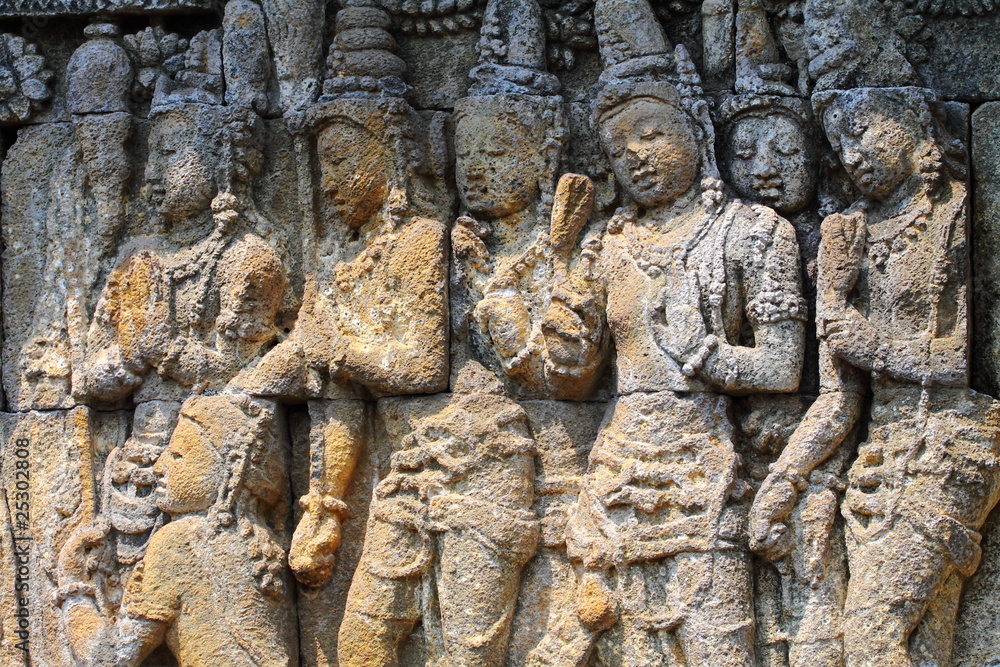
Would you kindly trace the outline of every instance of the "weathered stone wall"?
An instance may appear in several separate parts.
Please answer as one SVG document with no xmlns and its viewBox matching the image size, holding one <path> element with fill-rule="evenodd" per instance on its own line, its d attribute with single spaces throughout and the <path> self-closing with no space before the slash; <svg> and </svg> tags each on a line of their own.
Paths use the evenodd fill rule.
<svg viewBox="0 0 1000 667">
<path fill-rule="evenodd" d="M 1000 3 L 986 0 L 117 0 L 0 0 L 0 409 L 0 665 L 540 667 L 870 667 L 1000 666 L 1000 401 L 1000 267 L 996 245 L 1000 207 Z"/>
</svg>

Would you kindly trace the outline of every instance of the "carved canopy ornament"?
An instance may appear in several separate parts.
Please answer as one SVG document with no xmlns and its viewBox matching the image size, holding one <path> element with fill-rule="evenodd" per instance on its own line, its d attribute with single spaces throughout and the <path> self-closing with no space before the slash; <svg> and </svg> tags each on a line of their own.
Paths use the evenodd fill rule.
<svg viewBox="0 0 1000 667">
<path fill-rule="evenodd" d="M 1000 8 L 1000 0 L 895 0 L 899 3 L 907 7 L 932 16 L 972 16 L 988 14 Z"/>
<path fill-rule="evenodd" d="M 479 27 L 485 3 L 483 0 L 426 0 L 422 2 L 414 2 L 410 0 L 381 0 L 380 4 L 383 9 L 392 15 L 400 31 L 405 34 L 422 36 L 427 35 L 453 34 L 459 32 L 473 30 Z"/>
<path fill-rule="evenodd" d="M 23 122 L 51 96 L 48 83 L 54 74 L 45 68 L 45 59 L 38 51 L 37 45 L 33 44 L 18 36 L 3 32 L 0 36 L 0 123 Z"/>
<path fill-rule="evenodd" d="M 124 13 L 145 13 L 155 11 L 159 12 L 172 10 L 209 9 L 215 4 L 212 0 L 3 0 L 0 4 L 0 17 L 23 16 L 46 16 L 69 15 L 99 12 L 103 14 Z"/>
</svg>

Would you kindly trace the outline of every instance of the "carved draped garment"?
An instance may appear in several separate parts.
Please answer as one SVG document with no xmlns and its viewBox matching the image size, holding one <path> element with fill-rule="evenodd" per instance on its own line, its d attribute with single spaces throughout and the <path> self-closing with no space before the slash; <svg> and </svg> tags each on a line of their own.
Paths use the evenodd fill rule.
<svg viewBox="0 0 1000 667">
<path fill-rule="evenodd" d="M 851 469 L 843 510 L 854 538 L 863 541 L 876 538 L 904 519 L 926 534 L 963 571 L 978 563 L 978 530 L 1000 494 L 1000 403 L 964 387 L 925 386 L 896 379 L 874 371 L 873 400 L 868 442 L 863 444 Z M 869 236 L 853 304 L 888 340 L 908 342 L 926 336 L 959 338 L 965 346 L 966 306 L 965 187 L 953 181 L 948 192 L 935 202 L 917 199 L 902 217 L 883 221 L 868 220 Z M 955 377 L 966 377 L 965 363 L 953 370 Z M 935 296 L 934 283 L 940 283 L 940 296 Z"/>
<path fill-rule="evenodd" d="M 732 501 L 744 498 L 747 487 L 738 477 L 740 460 L 733 448 L 729 399 L 699 377 L 685 377 L 679 363 L 659 346 L 654 328 L 671 312 L 673 299 L 686 306 L 682 284 L 696 271 L 698 308 L 706 322 L 706 331 L 737 345 L 753 345 L 753 327 L 792 317 L 802 319 L 806 313 L 800 295 L 799 265 L 794 233 L 790 224 L 767 212 L 735 201 L 729 204 L 687 254 L 687 276 L 666 262 L 658 276 L 640 268 L 641 248 L 628 244 L 643 233 L 627 224 L 621 233 L 607 235 L 601 261 L 601 275 L 606 291 L 608 320 L 617 350 L 619 393 L 590 456 L 590 467 L 566 536 L 571 558 L 588 562 L 596 553 L 613 562 L 652 560 L 683 552 L 698 552 L 735 547 L 744 541 L 746 507 Z M 709 296 L 713 266 L 725 268 L 725 290 L 721 308 L 723 330 L 713 330 Z M 658 311 L 657 298 L 668 301 Z"/>
</svg>

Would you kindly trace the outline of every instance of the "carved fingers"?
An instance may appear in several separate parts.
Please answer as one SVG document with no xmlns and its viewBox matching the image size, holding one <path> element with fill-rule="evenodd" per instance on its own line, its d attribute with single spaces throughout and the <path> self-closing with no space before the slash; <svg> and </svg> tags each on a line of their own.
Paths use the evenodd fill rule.
<svg viewBox="0 0 1000 667">
<path fill-rule="evenodd" d="M 855 309 L 850 307 L 829 315 L 825 325 L 825 340 L 832 355 L 860 368 L 873 369 L 879 356 L 880 334 L 865 317 Z"/>
<path fill-rule="evenodd" d="M 93 580 L 97 572 L 111 572 L 111 550 L 106 541 L 112 528 L 105 520 L 99 520 L 94 523 L 79 528 L 74 532 L 60 551 L 57 566 L 57 581 L 59 585 L 59 596 L 63 599 L 67 596 L 75 594 L 94 595 Z"/>
<path fill-rule="evenodd" d="M 798 496 L 798 490 L 788 476 L 780 472 L 772 472 L 766 479 L 754 500 L 749 517 L 751 550 L 770 560 L 779 560 L 787 555 L 793 549 L 793 542 L 787 526 L 782 520 L 790 514 Z"/>
<path fill-rule="evenodd" d="M 819 289 L 833 300 L 832 307 L 839 308 L 846 299 L 846 295 L 854 286 L 858 278 L 868 234 L 866 221 L 863 211 L 845 214 L 834 214 L 827 217 L 822 223 L 819 253 Z"/>
<path fill-rule="evenodd" d="M 457 221 L 451 233 L 451 242 L 453 251 L 456 257 L 461 258 L 468 265 L 478 270 L 483 268 L 489 257 L 489 253 L 484 241 L 486 230 L 476 221 L 472 217 L 462 216 Z"/>
<path fill-rule="evenodd" d="M 289 565 L 300 582 L 309 586 L 320 586 L 328 580 L 335 563 L 335 553 L 341 542 L 341 518 L 346 515 L 346 505 L 335 497 L 318 494 L 310 494 L 299 500 L 304 512 L 294 532 L 288 558 Z"/>
<path fill-rule="evenodd" d="M 548 357 L 557 372 L 561 369 L 592 367 L 599 360 L 603 332 L 601 308 L 594 296 L 590 294 L 579 294 L 564 287 L 557 287 L 553 292 L 548 309 L 541 324 Z"/>
</svg>

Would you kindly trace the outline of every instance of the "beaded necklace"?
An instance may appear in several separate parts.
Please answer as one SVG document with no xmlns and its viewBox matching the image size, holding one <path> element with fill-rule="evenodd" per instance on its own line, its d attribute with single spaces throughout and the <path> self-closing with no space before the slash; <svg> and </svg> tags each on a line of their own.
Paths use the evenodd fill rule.
<svg viewBox="0 0 1000 667">
<path fill-rule="evenodd" d="M 621 217 L 615 226 L 625 233 L 627 250 L 636 266 L 653 280 L 663 275 L 668 266 L 672 268 L 674 275 L 685 276 L 692 272 L 688 265 L 690 255 L 707 237 L 721 216 L 722 220 L 714 240 L 708 290 L 708 300 L 711 308 L 710 323 L 714 332 L 706 335 L 699 350 L 689 359 L 675 359 L 681 366 L 682 373 L 687 377 L 694 377 L 719 345 L 719 336 L 725 335 L 722 306 L 726 289 L 725 266 L 725 243 L 734 220 L 736 207 L 730 206 L 723 210 L 707 210 L 690 235 L 678 243 L 667 245 L 644 244 L 637 236 L 635 214 L 630 211 L 619 211 Z M 735 384 L 738 374 L 735 358 L 730 354 L 723 353 L 720 347 L 721 362 L 725 365 L 725 382 L 727 386 Z M 663 305 L 668 295 L 666 286 L 657 295 L 658 308 L 653 311 L 663 314 Z M 654 329 L 663 325 L 654 321 Z"/>
</svg>

